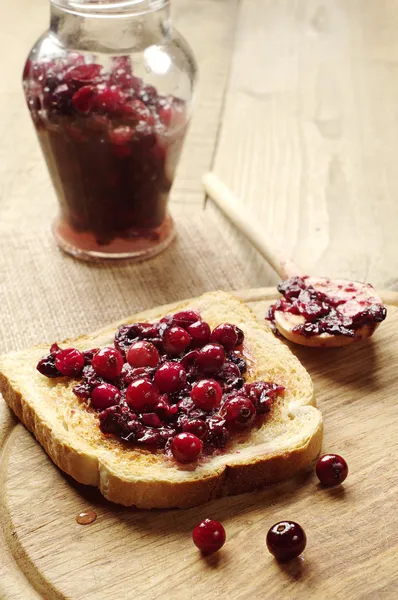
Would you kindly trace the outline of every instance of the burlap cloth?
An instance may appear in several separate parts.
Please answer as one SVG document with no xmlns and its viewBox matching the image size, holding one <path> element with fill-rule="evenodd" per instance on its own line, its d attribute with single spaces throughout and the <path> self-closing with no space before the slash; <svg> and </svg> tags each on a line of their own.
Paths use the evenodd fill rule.
<svg viewBox="0 0 398 600">
<path fill-rule="evenodd" d="M 216 147 L 224 91 L 233 41 L 234 2 L 205 0 L 194 5 L 183 0 L 173 2 L 175 21 L 190 42 L 197 57 L 201 75 L 198 86 L 195 111 L 172 194 L 171 209 L 177 225 L 178 237 L 169 249 L 157 257 L 146 262 L 104 266 L 87 264 L 68 257 L 57 248 L 50 231 L 53 218 L 57 211 L 57 203 L 23 97 L 21 82 L 22 67 L 29 49 L 48 24 L 48 0 L 15 0 L 0 4 L 0 18 L 2 23 L 0 79 L 4 83 L 0 97 L 0 264 L 0 353 L 21 348 L 41 341 L 50 342 L 93 330 L 113 320 L 145 308 L 197 295 L 209 290 L 220 289 L 228 290 L 266 285 L 275 279 L 270 270 L 241 237 L 209 207 L 204 210 L 204 196 L 200 182 L 201 173 L 210 168 Z M 200 12 L 200 19 L 207 21 L 206 44 L 193 16 L 192 9 Z M 14 34 L 18 23 L 18 35 Z"/>
</svg>

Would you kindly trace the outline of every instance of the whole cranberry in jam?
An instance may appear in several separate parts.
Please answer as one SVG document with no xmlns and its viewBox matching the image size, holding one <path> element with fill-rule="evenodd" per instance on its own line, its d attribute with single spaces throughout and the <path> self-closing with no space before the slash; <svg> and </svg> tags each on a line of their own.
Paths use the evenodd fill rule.
<svg viewBox="0 0 398 600">
<path fill-rule="evenodd" d="M 99 410 L 103 410 L 112 406 L 119 403 L 120 399 L 120 392 L 118 388 L 108 383 L 97 385 L 92 392 L 91 397 L 91 404 L 95 409 Z"/>
<path fill-rule="evenodd" d="M 134 381 L 129 385 L 126 391 L 126 401 L 129 407 L 139 412 L 147 412 L 152 411 L 159 399 L 159 392 L 156 386 L 152 382 L 147 379 L 142 378 Z"/>
<path fill-rule="evenodd" d="M 223 392 L 219 383 L 211 379 L 201 380 L 194 385 L 191 391 L 191 397 L 196 406 L 206 411 L 209 411 L 219 406 L 221 401 Z"/>
<path fill-rule="evenodd" d="M 163 342 L 166 353 L 170 356 L 177 356 L 183 353 L 187 349 L 191 342 L 191 337 L 186 330 L 179 326 L 175 326 L 166 330 L 163 337 Z"/>
<path fill-rule="evenodd" d="M 194 462 L 200 457 L 203 447 L 202 441 L 195 435 L 191 433 L 180 433 L 174 437 L 171 443 L 171 450 L 174 457 L 177 461 L 184 464 Z"/>
<path fill-rule="evenodd" d="M 321 483 L 326 486 L 333 486 L 342 483 L 346 478 L 348 474 L 348 466 L 344 458 L 336 454 L 326 454 L 319 458 L 316 465 L 316 473 Z"/>
<path fill-rule="evenodd" d="M 235 328 L 235 326 L 228 323 L 218 325 L 212 332 L 211 337 L 211 342 L 217 343 L 221 345 L 228 351 L 233 349 L 237 345 L 238 341 L 238 334 Z"/>
<path fill-rule="evenodd" d="M 205 345 L 209 342 L 210 338 L 211 332 L 209 324 L 203 321 L 196 321 L 187 327 L 187 331 L 192 338 L 191 345 L 192 348 L 196 348 L 201 347 Z"/>
<path fill-rule="evenodd" d="M 127 362 L 133 367 L 155 367 L 159 362 L 159 353 L 157 349 L 151 342 L 145 341 L 138 341 L 131 345 L 127 352 Z"/>
<path fill-rule="evenodd" d="M 119 351 L 113 348 L 106 347 L 108 348 L 101 348 L 93 358 L 92 362 L 92 366 L 97 375 L 106 379 L 114 379 L 120 375 L 124 364 L 123 358 Z"/>
<path fill-rule="evenodd" d="M 219 550 L 224 544 L 226 540 L 226 534 L 225 529 L 222 524 L 217 521 L 209 519 L 205 519 L 194 528 L 192 536 L 194 543 L 203 554 L 210 554 Z"/>
<path fill-rule="evenodd" d="M 183 311 L 177 313 L 173 315 L 172 319 L 174 324 L 181 327 L 186 328 L 191 324 L 197 322 L 195 321 L 201 320 L 200 314 L 195 311 L 191 310 Z"/>
<path fill-rule="evenodd" d="M 190 419 L 192 420 L 187 420 L 183 422 L 182 428 L 183 432 L 192 433 L 197 437 L 202 440 L 207 436 L 208 429 L 207 425 L 205 421 L 201 419 Z"/>
<path fill-rule="evenodd" d="M 197 364 L 200 370 L 205 374 L 214 374 L 221 368 L 225 361 L 226 357 L 224 349 L 221 345 L 212 343 L 203 347 L 199 352 L 197 359 Z"/>
<path fill-rule="evenodd" d="M 60 351 L 56 353 L 55 360 L 55 365 L 58 370 L 62 375 L 72 377 L 80 375 L 84 366 L 84 355 L 78 350 L 73 348 L 69 348 Z"/>
<path fill-rule="evenodd" d="M 226 401 L 222 408 L 222 413 L 228 426 L 239 428 L 245 428 L 250 426 L 253 422 L 256 416 L 256 410 L 252 402 L 247 398 L 238 396 Z"/>
<path fill-rule="evenodd" d="M 294 521 L 281 521 L 272 526 L 268 532 L 267 535 L 266 541 L 268 549 L 279 562 L 287 561 L 297 557 L 303 552 L 306 546 L 306 535 L 302 527 Z"/>
<path fill-rule="evenodd" d="M 166 362 L 157 369 L 154 378 L 154 382 L 161 393 L 174 393 L 182 390 L 186 384 L 186 372 L 184 368 L 180 363 Z"/>
</svg>

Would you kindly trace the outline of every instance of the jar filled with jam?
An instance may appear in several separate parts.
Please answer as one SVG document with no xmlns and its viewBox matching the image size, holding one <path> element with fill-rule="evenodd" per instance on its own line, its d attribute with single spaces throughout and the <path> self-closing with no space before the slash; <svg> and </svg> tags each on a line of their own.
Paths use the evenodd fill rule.
<svg viewBox="0 0 398 600">
<path fill-rule="evenodd" d="M 168 199 L 188 124 L 196 72 L 195 60 L 187 43 L 171 26 L 169 0 L 51 0 L 51 27 L 35 44 L 26 62 L 23 75 L 24 92 L 60 205 L 60 213 L 54 224 L 54 232 L 59 245 L 68 253 L 87 260 L 142 258 L 153 256 L 167 247 L 173 236 L 173 224 L 167 210 Z"/>
</svg>

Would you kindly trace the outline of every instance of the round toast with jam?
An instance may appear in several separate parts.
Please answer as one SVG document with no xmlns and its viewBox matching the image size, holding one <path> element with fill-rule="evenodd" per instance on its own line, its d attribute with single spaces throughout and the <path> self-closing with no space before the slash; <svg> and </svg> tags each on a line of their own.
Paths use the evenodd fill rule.
<svg viewBox="0 0 398 600">
<path fill-rule="evenodd" d="M 245 492 L 286 479 L 311 466 L 321 449 L 323 428 L 321 413 L 316 409 L 310 376 L 288 347 L 275 337 L 266 322 L 260 323 L 249 308 L 234 296 L 223 292 L 213 292 L 188 301 L 144 312 L 109 326 L 96 333 L 65 342 L 62 347 L 79 349 L 85 359 L 83 370 L 72 377 L 55 372 L 49 377 L 36 369 L 45 354 L 47 365 L 59 351 L 42 345 L 0 357 L 0 390 L 5 400 L 16 415 L 35 436 L 56 465 L 80 483 L 96 486 L 108 500 L 127 506 L 149 508 L 190 507 L 220 496 Z M 192 314 L 197 321 L 208 323 L 211 332 L 221 324 L 230 323 L 239 334 L 234 341 L 225 342 L 222 363 L 212 369 L 203 369 L 203 356 L 209 343 L 223 341 L 211 334 L 210 339 L 199 342 L 188 334 L 193 321 Z M 122 373 L 110 381 L 90 379 L 93 375 L 93 355 L 105 347 L 117 348 L 123 357 Z M 189 430 L 189 423 L 200 420 L 204 423 L 200 441 L 201 451 L 196 460 L 180 462 L 173 451 L 175 437 Z M 126 360 L 128 348 L 138 340 L 147 340 L 158 348 L 159 364 L 151 369 L 136 371 Z M 192 389 L 205 379 L 217 381 L 222 390 L 222 398 L 211 408 L 198 407 L 193 400 Z M 130 402 L 129 385 L 137 387 L 137 378 L 158 391 L 149 408 L 135 409 Z M 177 389 L 167 392 L 155 386 L 161 379 L 157 373 L 162 366 L 172 363 L 186 372 Z M 94 406 L 92 393 L 95 386 L 108 383 L 118 389 L 113 406 L 100 410 Z M 191 341 L 178 356 L 165 343 L 166 331 L 175 326 L 185 328 Z M 230 405 L 238 406 L 240 402 L 254 407 L 249 420 L 244 423 L 231 417 Z"/>
</svg>

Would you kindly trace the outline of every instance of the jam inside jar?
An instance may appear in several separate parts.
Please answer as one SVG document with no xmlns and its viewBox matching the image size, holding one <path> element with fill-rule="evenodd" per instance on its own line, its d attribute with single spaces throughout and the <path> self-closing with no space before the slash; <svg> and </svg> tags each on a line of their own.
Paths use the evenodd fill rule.
<svg viewBox="0 0 398 600">
<path fill-rule="evenodd" d="M 170 26 L 167 0 L 130 0 L 104 3 L 88 0 L 52 0 L 51 5 L 51 28 L 34 46 L 25 65 L 23 83 L 27 102 L 60 204 L 60 214 L 54 225 L 55 237 L 62 248 L 76 257 L 91 260 L 150 257 L 166 248 L 173 236 L 173 223 L 167 211 L 167 202 L 190 116 L 190 106 L 196 70 L 193 57 L 186 43 Z"/>
</svg>

